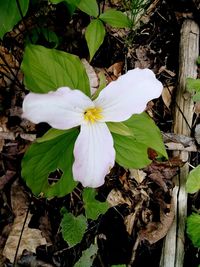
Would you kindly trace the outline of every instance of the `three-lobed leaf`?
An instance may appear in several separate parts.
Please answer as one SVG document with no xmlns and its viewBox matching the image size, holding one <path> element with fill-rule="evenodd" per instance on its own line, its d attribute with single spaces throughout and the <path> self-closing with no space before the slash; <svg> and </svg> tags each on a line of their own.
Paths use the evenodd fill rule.
<svg viewBox="0 0 200 267">
<path fill-rule="evenodd" d="M 107 202 L 101 202 L 97 200 L 96 199 L 95 197 L 97 193 L 94 188 L 85 188 L 83 191 L 83 200 L 84 204 L 85 212 L 87 218 L 90 219 L 96 220 L 97 219 L 99 215 L 103 214 L 108 210 L 109 206 Z"/>
<path fill-rule="evenodd" d="M 122 28 L 130 27 L 130 21 L 128 17 L 122 12 L 117 10 L 111 9 L 108 10 L 104 12 L 105 13 L 100 14 L 99 18 L 104 22 L 108 24 L 113 27 Z"/>
<path fill-rule="evenodd" d="M 196 191 L 200 190 L 200 165 L 198 166 L 192 170 L 190 172 L 187 178 L 186 184 L 186 188 L 187 192 L 192 194 L 193 193 L 198 192 Z"/>
<path fill-rule="evenodd" d="M 78 89 L 82 91 L 89 96 L 90 94 L 89 80 L 84 67 L 81 61 L 77 56 L 61 51 L 53 49 L 49 49 L 39 45 L 28 45 L 25 50 L 23 61 L 21 67 L 24 74 L 24 82 L 26 87 L 31 91 L 37 93 L 46 93 L 53 90 L 53 91 L 61 87 L 66 86 L 72 89 Z"/>
<path fill-rule="evenodd" d="M 69 245 L 69 246 L 73 246 L 79 243 L 80 243 L 87 228 L 87 220 L 84 215 L 80 215 L 76 217 L 73 214 L 66 211 L 63 215 L 63 217 L 61 223 L 61 230 L 63 238 Z"/>
<path fill-rule="evenodd" d="M 193 213 L 193 214 L 188 217 L 187 220 L 187 233 L 192 242 L 194 246 L 200 248 L 200 214 Z"/>
<path fill-rule="evenodd" d="M 93 57 L 103 42 L 104 41 L 105 33 L 105 29 L 103 24 L 102 21 L 98 19 L 95 19 L 90 22 L 86 29 L 85 36 L 87 43 L 89 51 L 90 57 L 90 61 L 91 61 Z"/>
<path fill-rule="evenodd" d="M 61 197 L 67 194 L 72 192 L 77 183 L 73 179 L 72 169 L 72 165 L 74 160 L 73 153 L 74 144 L 78 134 L 78 130 L 73 128 L 73 131 L 67 132 L 52 139 L 48 141 L 39 143 L 33 143 L 26 152 L 22 161 L 22 177 L 35 195 L 43 195 L 47 197 L 51 197 L 56 196 Z M 57 170 L 59 170 L 63 173 L 59 180 L 51 184 L 49 184 L 48 180 L 49 174 Z"/>
<path fill-rule="evenodd" d="M 6 1 L 1 0 L 0 3 L 0 39 L 2 39 L 5 33 L 11 31 L 16 24 L 22 19 L 20 12 L 20 10 L 21 8 L 21 10 L 23 17 L 26 13 L 28 9 L 29 4 L 29 0 L 20 0 L 19 2 L 20 8 L 18 6 L 16 0 L 4 0 Z"/>
</svg>

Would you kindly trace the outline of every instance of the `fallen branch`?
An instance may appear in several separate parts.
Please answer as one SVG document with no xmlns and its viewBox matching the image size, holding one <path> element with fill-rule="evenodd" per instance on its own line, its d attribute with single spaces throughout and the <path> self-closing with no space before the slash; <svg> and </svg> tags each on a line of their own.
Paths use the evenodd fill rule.
<svg viewBox="0 0 200 267">
<path fill-rule="evenodd" d="M 188 77 L 195 78 L 197 77 L 197 71 L 196 60 L 199 54 L 199 27 L 194 21 L 186 19 L 182 25 L 180 42 L 179 57 L 179 73 L 178 88 L 176 98 L 177 107 L 175 107 L 174 118 L 174 130 L 175 134 L 180 134 L 190 137 L 191 129 L 193 114 L 193 102 L 190 95 L 186 89 L 186 80 Z M 175 184 L 172 195 L 175 206 L 175 219 L 164 241 L 162 254 L 160 263 L 160 267 L 183 267 L 184 257 L 185 228 L 185 221 L 187 214 L 187 194 L 185 188 L 186 177 L 187 177 L 189 170 L 189 165 L 187 164 L 180 168 L 180 174 L 176 177 Z M 174 156 L 178 156 L 184 162 L 188 162 L 189 153 L 186 151 L 177 152 L 174 152 Z"/>
</svg>

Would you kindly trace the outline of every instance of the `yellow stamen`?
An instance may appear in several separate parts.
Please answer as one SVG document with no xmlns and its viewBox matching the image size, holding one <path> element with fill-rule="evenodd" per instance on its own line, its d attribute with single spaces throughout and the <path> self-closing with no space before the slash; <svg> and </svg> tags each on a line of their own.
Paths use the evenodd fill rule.
<svg viewBox="0 0 200 267">
<path fill-rule="evenodd" d="M 97 107 L 96 107 L 94 108 L 88 108 L 84 113 L 84 119 L 89 122 L 93 123 L 103 118 L 102 113 L 101 115 L 102 109 Z"/>
</svg>

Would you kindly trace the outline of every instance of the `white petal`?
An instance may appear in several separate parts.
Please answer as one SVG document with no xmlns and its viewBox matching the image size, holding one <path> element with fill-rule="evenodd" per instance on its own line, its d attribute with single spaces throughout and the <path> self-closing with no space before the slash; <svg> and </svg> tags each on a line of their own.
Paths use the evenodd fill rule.
<svg viewBox="0 0 200 267">
<path fill-rule="evenodd" d="M 50 92 L 47 94 L 43 94 L 29 93 L 25 98 L 23 104 L 23 117 L 35 123 L 46 122 L 50 124 L 53 128 L 62 129 L 68 129 L 80 125 L 84 119 L 83 115 L 86 108 L 90 107 L 94 107 L 94 105 L 90 98 L 78 90 L 72 90 L 67 87 L 63 87 L 56 90 L 58 91 Z"/>
<path fill-rule="evenodd" d="M 159 97 L 162 91 L 163 87 L 161 83 L 156 79 L 155 75 L 151 70 L 147 69 L 141 69 L 137 68 L 129 71 L 127 73 L 121 76 L 115 81 L 112 82 L 106 87 L 101 91 L 98 97 L 94 102 L 97 107 L 101 107 L 103 110 L 102 114 L 104 118 L 100 121 L 109 121 L 118 122 L 126 120 L 135 113 L 139 113 L 143 112 L 145 108 L 147 103 L 152 99 Z"/>
<path fill-rule="evenodd" d="M 73 166 L 73 174 L 75 180 L 81 182 L 84 187 L 91 187 L 95 188 L 100 186 L 104 184 L 104 179 L 106 175 L 110 170 L 113 166 L 115 161 L 115 151 L 113 145 L 113 139 L 109 130 L 105 123 L 95 123 L 93 124 L 90 123 L 81 125 L 81 130 L 79 135 L 75 143 L 74 151 L 74 155 L 75 159 Z"/>
</svg>

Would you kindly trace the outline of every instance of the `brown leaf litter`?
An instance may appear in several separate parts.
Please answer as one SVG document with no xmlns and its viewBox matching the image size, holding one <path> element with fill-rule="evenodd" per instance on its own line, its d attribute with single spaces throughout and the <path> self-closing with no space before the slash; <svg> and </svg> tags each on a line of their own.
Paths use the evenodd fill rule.
<svg viewBox="0 0 200 267">
<path fill-rule="evenodd" d="M 19 185 L 15 182 L 12 186 L 11 191 L 11 202 L 12 208 L 15 218 L 13 223 L 2 254 L 12 262 L 21 256 L 24 250 L 30 251 L 32 252 L 36 252 L 36 248 L 40 245 L 46 245 L 47 243 L 46 239 L 42 235 L 40 230 L 36 229 L 32 229 L 28 226 L 32 216 L 29 212 L 28 208 L 29 204 L 29 201 L 27 196 Z"/>
</svg>

